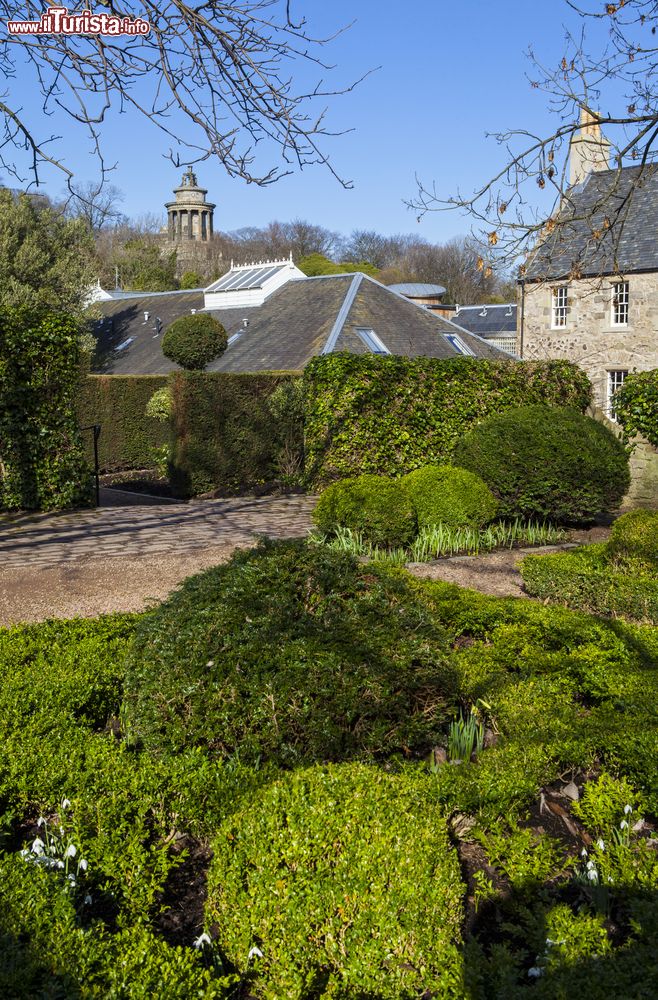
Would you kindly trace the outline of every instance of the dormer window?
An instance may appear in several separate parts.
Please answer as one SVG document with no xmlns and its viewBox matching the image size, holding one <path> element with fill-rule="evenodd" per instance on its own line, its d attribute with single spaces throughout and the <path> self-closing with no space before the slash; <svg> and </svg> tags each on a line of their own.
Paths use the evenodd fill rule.
<svg viewBox="0 0 658 1000">
<path fill-rule="evenodd" d="M 627 280 L 621 282 L 617 282 L 612 285 L 612 310 L 611 321 L 613 326 L 627 326 L 629 318 L 629 284 Z"/>
<path fill-rule="evenodd" d="M 568 285 L 553 287 L 552 296 L 552 329 L 563 328 L 567 326 L 567 321 L 569 308 L 568 303 Z"/>
</svg>

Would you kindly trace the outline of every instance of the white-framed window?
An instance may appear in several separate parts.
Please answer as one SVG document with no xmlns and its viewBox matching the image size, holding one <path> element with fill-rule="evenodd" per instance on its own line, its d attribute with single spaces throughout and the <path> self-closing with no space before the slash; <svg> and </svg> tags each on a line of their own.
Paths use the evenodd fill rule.
<svg viewBox="0 0 658 1000">
<path fill-rule="evenodd" d="M 474 356 L 474 351 L 470 349 L 458 335 L 450 334 L 445 334 L 445 338 L 460 354 L 468 356 Z"/>
<path fill-rule="evenodd" d="M 568 310 L 568 285 L 553 287 L 552 294 L 552 328 L 562 328 L 567 326 Z"/>
<path fill-rule="evenodd" d="M 616 421 L 616 415 L 614 409 L 614 395 L 622 386 L 628 374 L 628 370 L 608 370 L 607 397 L 607 414 L 610 419 Z"/>
<path fill-rule="evenodd" d="M 629 315 L 629 285 L 628 281 L 614 282 L 612 288 L 612 297 L 611 320 L 613 326 L 624 326 L 628 325 Z"/>
</svg>

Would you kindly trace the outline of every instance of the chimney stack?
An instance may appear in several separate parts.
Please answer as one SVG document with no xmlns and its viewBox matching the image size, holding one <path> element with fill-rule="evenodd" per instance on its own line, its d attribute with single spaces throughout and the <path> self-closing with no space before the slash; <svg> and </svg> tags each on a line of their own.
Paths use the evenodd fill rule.
<svg viewBox="0 0 658 1000">
<path fill-rule="evenodd" d="M 591 172 L 602 171 L 610 168 L 610 152 L 611 144 L 602 134 L 598 119 L 586 107 L 581 108 L 580 130 L 572 135 L 569 154 L 569 182 L 571 186 L 581 183 Z"/>
</svg>

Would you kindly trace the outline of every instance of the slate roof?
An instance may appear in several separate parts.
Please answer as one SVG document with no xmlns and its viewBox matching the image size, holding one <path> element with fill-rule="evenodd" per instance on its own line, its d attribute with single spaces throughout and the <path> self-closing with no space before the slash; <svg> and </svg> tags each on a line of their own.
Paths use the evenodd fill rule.
<svg viewBox="0 0 658 1000">
<path fill-rule="evenodd" d="M 362 274 L 346 274 L 288 281 L 258 307 L 244 307 L 210 311 L 224 326 L 232 341 L 223 356 L 209 365 L 207 370 L 238 372 L 270 370 L 300 370 L 314 357 L 328 350 L 346 350 L 355 353 L 369 353 L 368 349 L 357 333 L 359 327 L 373 330 L 391 354 L 445 358 L 459 356 L 460 352 L 446 339 L 446 335 L 457 335 L 475 356 L 498 360 L 509 359 L 509 355 Z M 145 295 L 97 303 L 102 317 L 96 325 L 98 345 L 92 371 L 98 374 L 162 374 L 177 369 L 161 352 L 162 333 L 175 318 L 203 308 L 203 292 L 193 292 L 154 296 Z M 156 328 L 156 317 L 161 320 L 161 333 Z M 144 321 L 144 312 L 149 312 L 149 319 Z"/>
<path fill-rule="evenodd" d="M 558 215 L 555 230 L 530 254 L 525 275 L 526 280 L 564 279 L 573 275 L 586 277 L 647 271 L 658 271 L 658 169 L 655 164 L 591 172 L 584 181 L 567 192 L 563 209 Z"/>
<path fill-rule="evenodd" d="M 464 329 L 485 338 L 507 333 L 516 334 L 517 316 L 517 304 L 500 304 L 488 305 L 461 306 L 455 314 L 453 322 Z"/>
</svg>

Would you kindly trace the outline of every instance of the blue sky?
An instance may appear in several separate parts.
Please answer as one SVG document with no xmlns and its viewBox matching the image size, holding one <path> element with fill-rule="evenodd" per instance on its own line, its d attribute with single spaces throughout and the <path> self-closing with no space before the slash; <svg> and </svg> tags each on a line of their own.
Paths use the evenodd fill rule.
<svg viewBox="0 0 658 1000">
<path fill-rule="evenodd" d="M 557 122 L 547 111 L 545 95 L 529 86 L 527 50 L 532 45 L 543 62 L 554 63 L 562 53 L 565 23 L 574 23 L 564 0 L 549 0 L 541 5 L 521 0 L 414 0 L 403 8 L 390 0 L 334 0 L 330 3 L 297 1 L 297 9 L 306 9 L 310 25 L 320 33 L 356 19 L 354 26 L 326 49 L 326 57 L 337 66 L 335 80 L 350 83 L 369 68 L 380 67 L 353 92 L 333 101 L 330 116 L 332 127 L 354 131 L 325 143 L 336 169 L 354 182 L 353 190 L 344 191 L 323 167 L 314 167 L 262 189 L 228 177 L 219 164 L 203 163 L 197 169 L 199 179 L 216 205 L 215 228 L 228 230 L 298 217 L 347 233 L 353 229 L 375 229 L 384 233 L 413 232 L 437 242 L 468 231 L 471 224 L 455 213 L 431 213 L 419 223 L 403 202 L 415 195 L 415 174 L 447 195 L 471 190 L 502 162 L 502 151 L 486 133 L 516 127 L 550 131 Z M 165 157 L 168 138 L 139 116 L 111 114 L 103 131 L 107 158 L 118 162 L 111 181 L 124 192 L 123 210 L 132 217 L 143 212 L 161 212 L 181 174 Z M 84 181 L 96 179 L 86 137 L 55 121 L 54 127 L 63 133 L 66 164 Z M 64 187 L 53 171 L 45 171 L 45 191 L 57 197 Z M 21 93 L 21 76 L 10 85 L 14 93 Z M 26 99 L 26 108 L 38 108 L 34 97 Z"/>
</svg>

